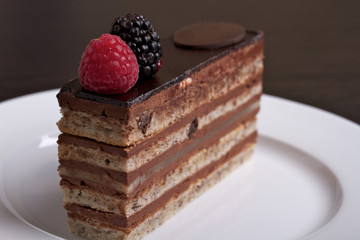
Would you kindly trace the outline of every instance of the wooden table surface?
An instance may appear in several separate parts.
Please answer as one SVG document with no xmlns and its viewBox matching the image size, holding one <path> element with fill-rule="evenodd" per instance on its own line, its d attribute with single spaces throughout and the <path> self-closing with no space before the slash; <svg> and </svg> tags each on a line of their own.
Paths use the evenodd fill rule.
<svg viewBox="0 0 360 240">
<path fill-rule="evenodd" d="M 264 29 L 266 39 L 265 54 L 264 93 L 290 99 L 324 109 L 360 124 L 360 1 L 334 0 L 304 0 L 300 1 L 276 0 L 269 1 L 261 0 L 243 1 L 235 0 L 209 1 L 183 0 L 178 2 L 161 0 L 146 1 L 114 0 L 64 0 L 60 1 L 50 0 L 0 0 L 0 30 L 0 101 L 31 93 L 60 87 L 68 80 L 77 75 L 77 68 L 83 51 L 90 40 L 109 30 L 112 19 L 130 12 L 141 13 L 151 20 L 155 27 L 163 21 L 173 22 L 169 18 L 177 18 L 174 22 L 186 24 L 207 20 L 222 20 L 240 22 L 249 29 Z"/>
</svg>

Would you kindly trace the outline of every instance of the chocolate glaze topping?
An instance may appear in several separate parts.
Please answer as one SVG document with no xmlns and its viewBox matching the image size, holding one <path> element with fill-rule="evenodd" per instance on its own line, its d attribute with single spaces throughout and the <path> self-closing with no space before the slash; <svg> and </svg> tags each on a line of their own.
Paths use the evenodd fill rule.
<svg viewBox="0 0 360 240">
<path fill-rule="evenodd" d="M 140 103 L 161 91 L 180 82 L 188 76 L 220 58 L 240 48 L 258 41 L 263 38 L 263 33 L 256 31 L 246 31 L 243 41 L 230 47 L 207 50 L 184 49 L 175 46 L 172 35 L 162 36 L 161 42 L 163 47 L 163 65 L 160 71 L 151 79 L 139 79 L 136 85 L 130 90 L 127 93 L 114 95 L 106 95 L 98 94 L 88 91 L 81 86 L 79 80 L 77 79 L 70 81 L 61 89 L 59 95 L 66 93 L 73 94 L 77 98 L 93 101 L 103 104 L 109 104 L 116 105 L 127 108 L 130 108 L 133 104 Z M 141 126 L 145 130 L 146 126 Z"/>
<path fill-rule="evenodd" d="M 200 49 L 214 49 L 231 45 L 241 42 L 245 36 L 245 28 L 242 26 L 237 24 L 224 22 L 201 22 L 203 23 L 198 23 L 187 26 L 180 29 L 175 32 L 174 37 L 175 45 L 179 47 L 185 48 Z"/>
</svg>

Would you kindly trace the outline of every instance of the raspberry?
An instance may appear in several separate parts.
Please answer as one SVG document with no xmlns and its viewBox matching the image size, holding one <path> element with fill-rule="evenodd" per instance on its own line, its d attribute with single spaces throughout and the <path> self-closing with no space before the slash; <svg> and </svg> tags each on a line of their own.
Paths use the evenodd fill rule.
<svg viewBox="0 0 360 240">
<path fill-rule="evenodd" d="M 112 26 L 111 33 L 118 36 L 126 42 L 133 51 L 137 57 L 138 65 L 139 63 L 140 76 L 147 78 L 153 76 L 161 67 L 162 63 L 161 59 L 162 53 L 162 48 L 160 42 L 160 38 L 157 32 L 155 32 L 154 28 L 148 19 L 141 15 L 135 14 L 128 14 L 124 16 L 116 18 Z"/>
<path fill-rule="evenodd" d="M 108 94 L 117 94 L 126 92 L 135 85 L 139 75 L 139 70 L 136 57 L 127 44 L 117 36 L 109 34 L 103 34 L 100 38 L 92 40 L 86 48 L 82 56 L 79 69 L 78 70 L 81 84 L 86 89 L 97 93 Z"/>
</svg>

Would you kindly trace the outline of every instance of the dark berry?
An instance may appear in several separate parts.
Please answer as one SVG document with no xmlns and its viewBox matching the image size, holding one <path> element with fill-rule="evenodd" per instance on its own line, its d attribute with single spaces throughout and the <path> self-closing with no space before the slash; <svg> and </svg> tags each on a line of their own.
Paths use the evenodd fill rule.
<svg viewBox="0 0 360 240">
<path fill-rule="evenodd" d="M 161 68 L 162 64 L 161 58 L 162 54 L 162 50 L 160 42 L 160 38 L 158 34 L 154 29 L 149 20 L 145 18 L 141 15 L 135 14 L 128 14 L 128 15 L 116 18 L 114 22 L 110 33 L 118 36 L 125 41 L 132 50 L 136 56 L 139 66 L 140 76 L 145 77 L 151 77 Z"/>
</svg>

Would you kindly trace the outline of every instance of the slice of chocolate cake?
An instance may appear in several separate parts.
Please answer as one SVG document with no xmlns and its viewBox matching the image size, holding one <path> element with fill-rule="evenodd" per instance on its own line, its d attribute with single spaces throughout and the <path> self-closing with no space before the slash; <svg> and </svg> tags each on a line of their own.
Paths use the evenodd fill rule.
<svg viewBox="0 0 360 240">
<path fill-rule="evenodd" d="M 70 230 L 75 234 L 92 239 L 138 239 L 153 230 L 193 199 L 198 196 L 220 180 L 251 156 L 256 142 L 256 117 L 262 92 L 263 52 L 263 33 L 256 31 L 246 31 L 239 25 L 220 22 L 197 24 L 180 30 L 162 37 L 163 65 L 160 71 L 150 79 L 140 79 L 132 89 L 125 93 L 109 95 L 93 93 L 83 88 L 78 79 L 70 80 L 57 95 L 63 116 L 57 124 L 62 133 L 59 137 L 59 173 L 62 179 L 60 184 L 64 192 L 64 206 L 67 211 Z M 214 24 L 222 30 L 215 37 L 211 31 Z"/>
</svg>

